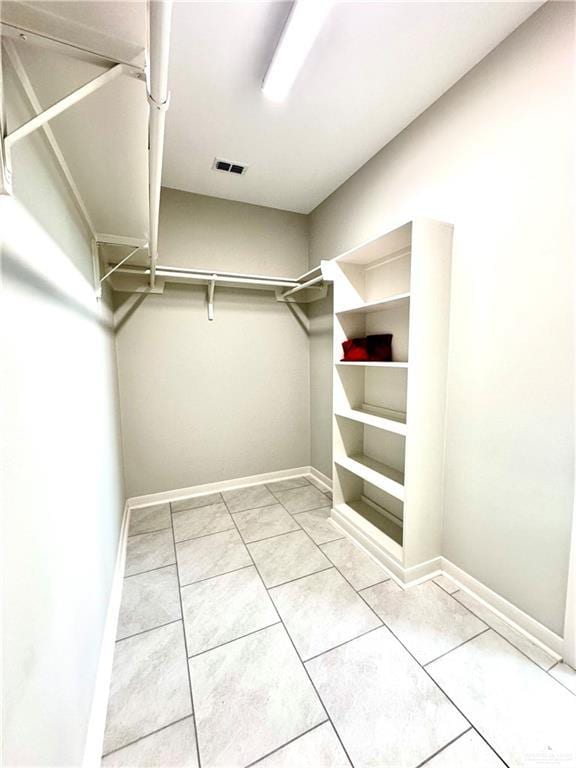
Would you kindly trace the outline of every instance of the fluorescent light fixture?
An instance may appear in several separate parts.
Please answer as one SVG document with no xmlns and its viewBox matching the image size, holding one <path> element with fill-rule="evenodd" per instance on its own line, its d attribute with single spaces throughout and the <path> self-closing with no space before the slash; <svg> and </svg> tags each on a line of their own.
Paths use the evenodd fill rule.
<svg viewBox="0 0 576 768">
<path fill-rule="evenodd" d="M 277 102 L 285 99 L 319 31 L 333 4 L 333 0 L 295 0 L 281 37 L 263 82 L 262 89 L 267 98 Z"/>
</svg>

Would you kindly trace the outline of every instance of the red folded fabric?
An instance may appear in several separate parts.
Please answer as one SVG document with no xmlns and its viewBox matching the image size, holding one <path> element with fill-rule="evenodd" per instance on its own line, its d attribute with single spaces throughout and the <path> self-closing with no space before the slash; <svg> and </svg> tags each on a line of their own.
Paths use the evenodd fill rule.
<svg viewBox="0 0 576 768">
<path fill-rule="evenodd" d="M 374 335 L 369 335 L 366 340 L 367 342 L 367 346 L 368 360 L 376 362 L 390 362 L 392 359 L 392 334 L 378 334 Z"/>
<path fill-rule="evenodd" d="M 367 349 L 367 338 L 359 338 L 357 339 L 353 339 L 347 340 L 342 343 L 343 351 L 343 355 L 342 362 L 359 361 L 368 361 L 369 359 Z"/>
</svg>

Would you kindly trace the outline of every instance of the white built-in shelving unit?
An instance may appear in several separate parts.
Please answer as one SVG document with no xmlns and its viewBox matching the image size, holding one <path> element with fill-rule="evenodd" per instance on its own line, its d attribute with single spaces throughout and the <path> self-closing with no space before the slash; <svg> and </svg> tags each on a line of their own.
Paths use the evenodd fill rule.
<svg viewBox="0 0 576 768">
<path fill-rule="evenodd" d="M 406 582 L 425 575 L 436 567 L 440 552 L 444 450 L 446 373 L 448 342 L 452 225 L 427 219 L 416 219 L 343 254 L 329 264 L 334 286 L 334 421 L 333 429 L 334 493 L 333 518 L 353 536 Z M 343 340 L 381 333 L 392 333 L 392 362 L 341 362 Z"/>
</svg>

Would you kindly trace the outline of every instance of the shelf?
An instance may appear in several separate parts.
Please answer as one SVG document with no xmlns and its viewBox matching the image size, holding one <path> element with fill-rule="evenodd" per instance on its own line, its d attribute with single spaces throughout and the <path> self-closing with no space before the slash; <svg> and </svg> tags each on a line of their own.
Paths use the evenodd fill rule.
<svg viewBox="0 0 576 768">
<path fill-rule="evenodd" d="M 404 477 L 403 473 L 391 467 L 364 455 L 358 455 L 354 456 L 343 456 L 334 458 L 335 463 L 387 493 L 392 496 L 402 501 L 404 500 Z"/>
<path fill-rule="evenodd" d="M 365 534 L 373 538 L 398 560 L 402 561 L 403 552 L 402 548 L 403 538 L 403 532 L 402 527 L 380 514 L 374 509 L 363 501 L 352 501 L 352 502 L 335 505 L 335 512 L 350 523 L 364 530 Z"/>
<path fill-rule="evenodd" d="M 370 413 L 363 410 L 344 408 L 335 409 L 335 415 L 387 431 L 406 436 L 407 428 L 404 414 L 404 422 L 398 418 L 391 418 Z"/>
<path fill-rule="evenodd" d="M 348 362 L 346 361 L 337 361 L 335 365 L 341 366 L 364 367 L 377 367 L 400 368 L 408 368 L 408 362 L 383 362 L 361 361 Z"/>
<path fill-rule="evenodd" d="M 351 307 L 335 311 L 337 315 L 342 315 L 360 313 L 369 313 L 383 311 L 390 308 L 409 303 L 410 299 L 410 293 L 403 293 L 376 301 L 359 304 Z"/>
</svg>

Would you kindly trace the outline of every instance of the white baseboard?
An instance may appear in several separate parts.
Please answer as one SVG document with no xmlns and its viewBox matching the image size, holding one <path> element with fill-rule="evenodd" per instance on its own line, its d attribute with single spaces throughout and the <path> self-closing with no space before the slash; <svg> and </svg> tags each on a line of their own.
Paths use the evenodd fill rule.
<svg viewBox="0 0 576 768">
<path fill-rule="evenodd" d="M 106 720 L 109 691 L 113 662 L 119 612 L 121 600 L 126 556 L 126 548 L 130 514 L 130 505 L 126 502 L 121 526 L 116 559 L 104 629 L 102 636 L 98 666 L 82 764 L 82 768 L 99 768 L 101 764 L 103 740 Z"/>
<path fill-rule="evenodd" d="M 308 473 L 318 482 L 325 487 L 325 490 L 332 490 L 332 479 L 324 474 L 314 467 L 310 466 L 312 467 L 308 467 Z"/>
<path fill-rule="evenodd" d="M 308 466 L 276 471 L 224 481 L 220 481 L 173 490 L 133 497 L 127 500 L 131 509 L 156 503 L 171 502 L 209 493 L 240 488 L 252 485 L 262 484 L 304 475 L 312 475 L 316 477 L 317 470 Z M 321 473 L 317 473 L 322 477 Z"/>
<path fill-rule="evenodd" d="M 407 569 L 382 546 L 359 526 L 341 514 L 337 509 L 333 509 L 331 519 L 338 528 L 351 536 L 358 545 L 362 549 L 378 563 L 384 566 L 391 574 L 393 579 L 404 589 L 408 588 L 441 575 L 447 576 L 461 589 L 471 594 L 515 630 L 542 648 L 558 660 L 562 657 L 564 649 L 564 639 L 549 629 L 444 557 L 438 557 Z"/>
<path fill-rule="evenodd" d="M 442 558 L 442 567 L 443 573 L 455 582 L 459 588 L 469 593 L 486 606 L 514 629 L 522 634 L 555 657 L 561 658 L 563 653 L 563 638 L 552 631 L 479 581 L 445 558 Z"/>
</svg>

